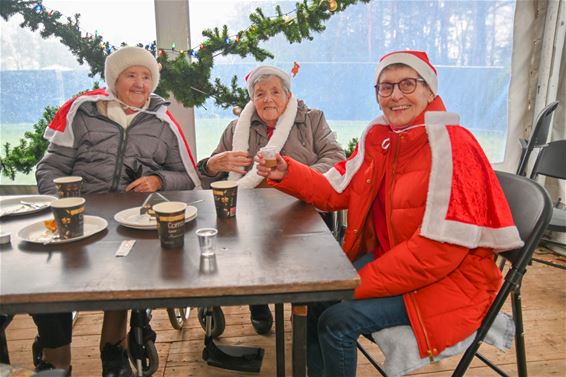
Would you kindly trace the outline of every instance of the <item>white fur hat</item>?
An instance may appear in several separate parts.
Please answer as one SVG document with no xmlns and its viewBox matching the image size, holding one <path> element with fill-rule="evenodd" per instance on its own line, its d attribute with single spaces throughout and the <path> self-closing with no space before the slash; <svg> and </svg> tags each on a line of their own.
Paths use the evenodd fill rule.
<svg viewBox="0 0 566 377">
<path fill-rule="evenodd" d="M 284 71 L 276 67 L 272 66 L 265 65 L 261 65 L 252 70 L 246 77 L 249 95 L 253 98 L 253 85 L 255 84 L 255 80 L 262 75 L 273 75 L 279 77 L 283 82 L 286 87 L 290 90 L 291 86 L 291 79 L 289 75 Z"/>
<path fill-rule="evenodd" d="M 159 66 L 154 56 L 148 51 L 143 48 L 132 46 L 126 46 L 117 50 L 108 56 L 105 61 L 105 67 L 104 74 L 107 86 L 112 93 L 115 94 L 115 84 L 121 72 L 131 66 L 145 66 L 151 73 L 153 83 L 152 92 L 154 92 L 158 85 L 160 79 Z"/>
<path fill-rule="evenodd" d="M 377 84 L 381 73 L 387 66 L 399 63 L 406 65 L 414 69 L 425 81 L 435 96 L 437 95 L 438 87 L 438 83 L 437 72 L 433 65 L 430 62 L 426 53 L 419 51 L 396 51 L 388 54 L 382 57 L 378 65 L 375 76 L 375 84 Z"/>
</svg>

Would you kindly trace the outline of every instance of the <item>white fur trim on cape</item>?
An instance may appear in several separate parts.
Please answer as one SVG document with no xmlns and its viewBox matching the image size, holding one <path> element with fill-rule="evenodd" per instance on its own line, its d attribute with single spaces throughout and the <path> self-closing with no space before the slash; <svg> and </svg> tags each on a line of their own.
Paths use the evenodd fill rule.
<svg viewBox="0 0 566 377">
<path fill-rule="evenodd" d="M 432 162 L 426 206 L 421 229 L 421 236 L 440 242 L 446 242 L 470 248 L 485 247 L 492 248 L 497 252 L 514 249 L 523 245 L 517 229 L 513 226 L 498 228 L 490 228 L 446 219 L 447 212 L 450 199 L 453 172 L 451 143 L 446 125 L 459 125 L 459 116 L 453 113 L 443 112 L 426 112 L 425 117 L 425 127 L 429 140 L 432 157 Z M 324 175 L 335 190 L 340 193 L 344 191 L 363 163 L 365 151 L 365 142 L 367 134 L 372 128 L 387 123 L 383 117 L 378 117 L 370 123 L 363 133 L 358 144 L 358 152 L 351 160 L 347 161 L 343 175 L 334 167 Z"/>
<path fill-rule="evenodd" d="M 78 109 L 82 104 L 87 102 L 108 101 L 117 100 L 111 92 L 106 95 L 84 95 L 76 98 L 72 104 L 66 117 L 66 125 L 63 132 L 47 127 L 44 133 L 44 138 L 51 143 L 62 146 L 72 148 L 74 144 L 74 135 L 72 127 L 74 118 Z M 194 162 L 190 154 L 189 147 L 184 137 L 175 123 L 167 113 L 167 107 L 162 105 L 154 112 L 143 110 L 141 111 L 153 114 L 160 120 L 165 122 L 173 132 L 177 139 L 179 150 L 183 164 L 187 173 L 195 185 L 195 189 L 201 189 L 202 187 L 199 177 L 196 171 Z"/>
<path fill-rule="evenodd" d="M 168 124 L 170 128 L 173 132 L 177 139 L 178 144 L 181 158 L 186 171 L 189 176 L 193 182 L 196 190 L 202 189 L 201 181 L 196 170 L 194 162 L 192 156 L 189 151 L 189 146 L 184 136 L 181 132 L 179 127 L 167 112 L 167 108 L 161 105 L 156 113 L 156 117 Z"/>
<path fill-rule="evenodd" d="M 425 117 L 425 127 L 428 137 L 432 155 L 432 161 L 426 207 L 421 228 L 421 236 L 441 242 L 446 242 L 464 246 L 469 248 L 486 247 L 493 248 L 497 252 L 514 249 L 523 245 L 516 226 L 511 226 L 499 228 L 490 228 L 446 219 L 452 188 L 453 161 L 450 137 L 446 126 L 459 124 L 459 116 L 453 113 L 439 112 L 426 112 Z"/>
<path fill-rule="evenodd" d="M 267 145 L 270 147 L 275 147 L 276 152 L 280 152 L 285 143 L 294 124 L 297 112 L 298 103 L 295 97 L 291 96 L 285 110 L 278 120 L 274 132 Z M 240 115 L 234 130 L 232 151 L 249 151 L 249 138 L 251 122 L 251 118 L 255 111 L 255 106 L 251 100 L 245 107 Z M 256 162 L 243 178 L 242 175 L 234 172 L 229 172 L 228 180 L 237 180 L 239 188 L 247 189 L 254 188 L 262 182 L 263 178 L 257 174 Z"/>
<path fill-rule="evenodd" d="M 72 130 L 72 122 L 79 107 L 84 103 L 88 102 L 107 101 L 111 101 L 116 99 L 112 93 L 108 92 L 107 95 L 102 94 L 94 95 L 84 95 L 76 98 L 72 104 L 66 118 L 66 126 L 63 132 L 55 130 L 49 127 L 46 128 L 43 137 L 51 143 L 62 146 L 72 148 L 74 144 L 74 134 Z"/>
<path fill-rule="evenodd" d="M 371 121 L 363 132 L 358 142 L 358 153 L 351 159 L 347 160 L 345 167 L 346 170 L 344 176 L 334 167 L 327 171 L 324 175 L 337 193 L 343 192 L 363 163 L 365 151 L 365 142 L 368 132 L 375 126 L 388 123 L 382 114 Z"/>
</svg>

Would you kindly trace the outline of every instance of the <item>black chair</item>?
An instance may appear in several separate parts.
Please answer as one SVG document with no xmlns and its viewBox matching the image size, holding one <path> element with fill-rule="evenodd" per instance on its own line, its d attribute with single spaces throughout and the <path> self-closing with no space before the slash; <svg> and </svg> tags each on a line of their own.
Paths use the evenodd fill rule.
<svg viewBox="0 0 566 377">
<path fill-rule="evenodd" d="M 566 140 L 560 140 L 551 142 L 541 150 L 533 167 L 530 179 L 536 179 L 537 176 L 542 175 L 559 179 L 566 180 Z M 566 233 L 566 208 L 559 197 L 553 211 L 551 220 L 546 230 L 556 232 Z M 543 243 L 559 245 L 566 248 L 566 244 L 545 238 L 542 238 Z M 565 267 L 553 264 L 551 265 L 563 268 Z M 537 258 L 536 260 L 540 262 Z"/>
<path fill-rule="evenodd" d="M 501 185 L 511 208 L 514 220 L 524 244 L 521 248 L 499 254 L 510 263 L 511 267 L 505 276 L 503 284 L 494 301 L 488 311 L 472 343 L 464 353 L 452 376 L 464 376 L 475 355 L 487 365 L 503 377 L 508 375 L 484 356 L 477 352 L 495 319 L 508 297 L 511 296 L 512 304 L 513 318 L 516 328 L 516 334 L 515 339 L 518 376 L 527 377 L 526 357 L 523 328 L 520 288 L 523 275 L 535 249 L 539 242 L 552 214 L 552 204 L 549 196 L 545 189 L 535 182 L 524 177 L 502 172 L 496 172 Z M 371 357 L 358 341 L 358 347 L 383 376 L 387 376 L 378 362 Z"/>
<path fill-rule="evenodd" d="M 546 106 L 539 114 L 536 121 L 529 140 L 524 139 L 520 139 L 521 147 L 522 149 L 520 162 L 516 174 L 519 175 L 526 176 L 526 169 L 531 153 L 534 148 L 539 148 L 545 146 L 547 141 L 551 123 L 552 115 L 558 106 L 559 101 L 555 101 Z"/>
</svg>

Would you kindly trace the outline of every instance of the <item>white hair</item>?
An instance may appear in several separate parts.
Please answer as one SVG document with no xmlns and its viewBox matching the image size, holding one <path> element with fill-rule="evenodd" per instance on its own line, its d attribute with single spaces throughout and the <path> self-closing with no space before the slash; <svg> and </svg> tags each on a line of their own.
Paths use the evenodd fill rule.
<svg viewBox="0 0 566 377">
<path fill-rule="evenodd" d="M 251 91 L 250 96 L 253 98 L 254 93 L 256 84 L 262 81 L 270 79 L 274 77 L 278 79 L 279 79 L 284 90 L 287 95 L 291 92 L 290 87 L 290 86 L 287 82 L 277 75 L 273 74 L 262 74 L 255 78 L 254 79 L 251 86 L 250 85 Z"/>
</svg>

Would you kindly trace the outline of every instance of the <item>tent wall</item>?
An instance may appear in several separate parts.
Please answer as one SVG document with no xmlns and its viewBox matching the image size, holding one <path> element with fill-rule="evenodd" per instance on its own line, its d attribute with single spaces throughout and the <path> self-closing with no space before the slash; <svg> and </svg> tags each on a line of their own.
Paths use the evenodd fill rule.
<svg viewBox="0 0 566 377">
<path fill-rule="evenodd" d="M 515 172 L 521 154 L 519 138 L 529 138 L 537 115 L 547 105 L 556 100 L 561 102 L 554 114 L 552 128 L 548 140 L 566 139 L 566 51 L 564 47 L 566 34 L 566 4 L 564 0 L 551 0 L 525 1 L 517 0 L 514 24 L 514 40 L 509 101 L 509 118 L 507 146 L 504 163 L 495 167 L 503 170 Z M 560 197 L 562 202 L 566 201 L 566 184 L 551 178 L 542 181 L 556 203 Z M 554 236 L 562 242 L 566 242 L 566 235 L 558 234 Z M 536 156 L 535 152 L 527 169 L 529 171 Z"/>
</svg>

